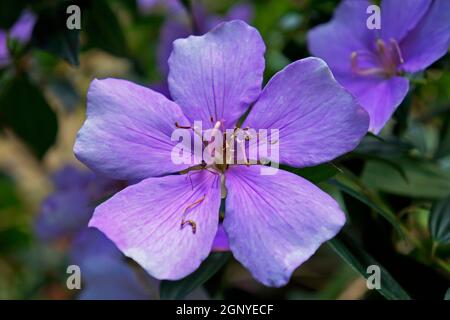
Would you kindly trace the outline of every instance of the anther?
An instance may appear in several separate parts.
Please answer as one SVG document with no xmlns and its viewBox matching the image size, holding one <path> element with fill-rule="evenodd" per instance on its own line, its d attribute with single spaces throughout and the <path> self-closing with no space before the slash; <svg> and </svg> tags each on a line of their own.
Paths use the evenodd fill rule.
<svg viewBox="0 0 450 320">
<path fill-rule="evenodd" d="M 189 126 L 182 126 L 177 122 L 175 122 L 175 126 L 180 129 L 190 129 L 193 127 Z"/>
<path fill-rule="evenodd" d="M 191 226 L 193 234 L 197 233 L 196 232 L 197 227 L 195 222 L 192 220 L 182 220 L 181 227 L 182 230 L 184 227 L 184 226 L 189 225 Z"/>
</svg>

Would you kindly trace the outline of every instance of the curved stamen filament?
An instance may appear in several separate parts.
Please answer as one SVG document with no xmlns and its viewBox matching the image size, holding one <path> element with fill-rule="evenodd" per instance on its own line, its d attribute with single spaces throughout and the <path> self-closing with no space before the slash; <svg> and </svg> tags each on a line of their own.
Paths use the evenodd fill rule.
<svg viewBox="0 0 450 320">
<path fill-rule="evenodd" d="M 392 47 L 393 47 L 397 57 L 398 61 L 402 64 L 404 63 L 404 61 L 401 50 L 398 43 L 395 39 L 391 38 L 390 41 Z"/>
<path fill-rule="evenodd" d="M 188 219 L 190 220 L 185 220 L 186 214 L 187 216 L 187 211 L 195 207 L 201 203 L 202 202 L 203 202 L 206 197 L 206 194 L 204 194 L 200 199 L 192 203 L 185 208 L 183 212 L 183 215 L 181 223 L 181 229 L 183 229 L 186 225 L 190 225 L 192 229 L 192 231 L 195 235 L 197 229 L 197 225 L 194 220 Z"/>
<path fill-rule="evenodd" d="M 398 71 L 397 67 L 404 62 L 401 50 L 398 43 L 395 39 L 391 38 L 387 44 L 383 39 L 377 39 L 375 45 L 375 52 L 363 51 L 355 51 L 351 53 L 351 67 L 353 72 L 361 76 L 378 75 L 390 77 L 396 75 Z M 361 58 L 368 58 L 368 63 L 375 66 L 373 67 L 370 66 L 366 68 L 361 67 Z"/>
<path fill-rule="evenodd" d="M 357 74 L 362 76 L 375 75 L 380 75 L 384 74 L 385 71 L 381 68 L 376 67 L 368 68 L 362 68 L 359 66 L 358 57 L 361 55 L 357 52 L 355 51 L 351 53 L 351 67 L 353 72 Z"/>
<path fill-rule="evenodd" d="M 190 225 L 192 229 L 193 234 L 197 233 L 196 232 L 197 227 L 196 223 L 192 220 L 185 220 L 185 221 L 183 220 L 181 224 L 181 228 L 184 228 L 185 225 Z"/>
</svg>

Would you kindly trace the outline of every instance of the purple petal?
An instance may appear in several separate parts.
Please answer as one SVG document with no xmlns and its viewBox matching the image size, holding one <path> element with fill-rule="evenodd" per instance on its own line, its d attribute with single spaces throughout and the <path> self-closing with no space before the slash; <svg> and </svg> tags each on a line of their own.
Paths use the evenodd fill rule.
<svg viewBox="0 0 450 320">
<path fill-rule="evenodd" d="M 184 7 L 183 6 L 180 2 L 179 0 L 137 0 L 137 3 L 139 11 L 143 14 L 145 14 L 149 13 L 154 10 L 159 6 L 168 11 L 169 14 L 178 13 L 176 12 L 184 11 Z"/>
<path fill-rule="evenodd" d="M 189 175 L 175 175 L 158 178 L 149 178 L 120 192 L 97 208 L 90 222 L 90 226 L 94 226 L 106 234 L 118 247 L 123 253 L 136 261 L 153 276 L 159 279 L 168 279 L 173 280 L 182 278 L 194 271 L 207 256 L 210 252 L 217 229 L 220 203 L 220 179 L 218 175 L 203 170 Z"/>
<path fill-rule="evenodd" d="M 368 16 L 366 11 L 371 2 L 365 0 L 357 1 L 345 0 L 339 5 L 334 14 L 333 18 L 330 22 L 318 26 L 309 31 L 307 36 L 309 49 L 312 54 L 325 60 L 333 71 L 349 72 L 351 69 L 351 56 L 352 52 L 362 50 L 371 50 L 374 44 L 377 30 L 371 30 L 367 28 L 366 23 Z"/>
<path fill-rule="evenodd" d="M 52 176 L 52 180 L 54 184 L 56 190 L 63 191 L 73 189 L 77 189 L 82 190 L 87 188 L 95 179 L 95 175 L 91 171 L 79 169 L 73 165 L 67 165 L 56 171 Z"/>
<path fill-rule="evenodd" d="M 166 80 L 161 82 L 156 82 L 149 84 L 149 88 L 152 90 L 162 94 L 167 98 L 170 99 L 170 94 Z"/>
<path fill-rule="evenodd" d="M 70 254 L 70 262 L 80 267 L 83 280 L 83 285 L 82 290 L 78 298 L 82 300 L 110 300 L 127 300 L 132 299 L 137 300 L 148 299 L 152 297 L 152 292 L 144 285 L 143 280 L 127 262 L 125 258 L 110 240 L 103 234 L 95 229 L 89 228 L 80 233 L 73 243 Z M 156 281 L 145 276 L 145 280 L 149 283 L 153 282 L 155 286 L 153 289 L 153 297 L 156 297 Z"/>
<path fill-rule="evenodd" d="M 359 107 L 354 98 L 343 88 L 337 83 L 326 64 L 319 58 L 307 58 L 292 63 L 273 77 L 264 89 L 259 99 L 255 104 L 242 126 L 257 129 L 279 129 L 279 162 L 298 167 L 310 166 L 331 160 L 355 148 L 367 131 L 369 121 L 367 113 Z"/>
<path fill-rule="evenodd" d="M 227 128 L 233 127 L 238 119 L 259 95 L 263 76 L 265 47 L 259 32 L 242 21 L 236 21 L 224 23 L 203 36 L 191 36 L 186 39 L 179 39 L 174 42 L 174 49 L 169 60 L 170 71 L 169 78 L 169 86 L 171 95 L 180 106 L 190 121 L 203 120 L 203 128 L 212 127 L 211 116 L 214 122 L 224 120 Z"/>
<path fill-rule="evenodd" d="M 152 176 L 157 176 L 182 170 L 187 166 L 170 162 L 172 149 L 179 142 L 170 140 L 177 121 L 181 125 L 186 125 L 188 122 L 177 105 L 167 99 L 162 95 L 149 89 L 123 80 L 111 79 L 95 80 L 91 83 L 88 93 L 87 119 L 78 134 L 74 149 L 76 157 L 93 170 L 113 178 L 127 180 L 142 179 Z"/>
<path fill-rule="evenodd" d="M 415 27 L 420 20 L 427 11 L 432 1 L 433 0 L 418 0 L 408 1 L 388 0 L 383 0 L 381 3 L 381 37 L 387 41 L 388 41 L 392 38 L 399 42 L 403 39 L 406 34 Z"/>
<path fill-rule="evenodd" d="M 261 166 L 233 166 L 227 171 L 226 180 L 228 195 L 226 201 L 226 210 L 224 222 L 224 226 L 229 238 L 230 247 L 235 258 L 248 268 L 254 277 L 265 285 L 278 287 L 286 284 L 295 268 L 307 260 L 318 248 L 322 243 L 335 236 L 345 223 L 345 216 L 335 201 L 327 194 L 301 177 L 285 171 L 279 170 L 277 174 L 264 176 L 260 174 Z"/>
<path fill-rule="evenodd" d="M 35 15 L 30 11 L 24 11 L 16 23 L 12 27 L 9 34 L 11 38 L 16 40 L 22 43 L 26 43 L 30 40 L 33 30 L 35 24 L 37 19 Z"/>
<path fill-rule="evenodd" d="M 254 11 L 253 6 L 248 3 L 237 3 L 237 4 L 230 8 L 226 15 L 227 20 L 240 20 L 244 21 L 248 23 L 252 20 L 254 13 Z"/>
<path fill-rule="evenodd" d="M 405 97 L 409 88 L 409 83 L 407 79 L 402 77 L 393 77 L 389 79 L 374 77 L 363 77 L 351 75 L 345 76 L 336 75 L 339 82 L 355 96 L 357 100 L 366 110 L 369 114 L 370 118 L 370 122 L 369 131 L 378 134 L 391 117 L 397 107 L 398 107 Z"/>
<path fill-rule="evenodd" d="M 400 44 L 400 46 L 405 62 L 402 66 L 403 70 L 410 72 L 416 72 L 424 69 L 440 58 L 445 55 L 450 44 L 450 1 L 439 1 L 435 0 L 432 4 L 426 14 L 413 30 L 406 36 Z"/>
<path fill-rule="evenodd" d="M 212 251 L 217 252 L 228 251 L 230 250 L 229 245 L 228 238 L 225 232 L 224 228 L 222 224 L 220 224 L 217 231 L 216 235 L 214 239 L 212 247 Z"/>
<path fill-rule="evenodd" d="M 83 228 L 77 235 L 74 239 L 71 246 L 70 255 L 70 260 L 82 267 L 85 261 L 96 257 L 103 256 L 113 259 L 118 260 L 124 258 L 123 254 L 117 248 L 103 233 L 98 230 L 94 228 Z"/>
<path fill-rule="evenodd" d="M 77 233 L 80 229 L 86 227 L 92 215 L 93 209 L 90 204 L 88 195 L 86 190 L 79 189 L 73 190 L 57 192 L 50 196 L 42 203 L 40 212 L 36 220 L 35 229 L 36 234 L 41 240 L 48 241 L 52 241 L 64 236 L 72 236 Z"/>
<path fill-rule="evenodd" d="M 167 18 L 163 25 L 161 29 L 159 38 L 158 43 L 158 49 L 157 54 L 158 66 L 160 71 L 165 79 L 169 73 L 169 69 L 168 60 L 173 49 L 173 42 L 180 38 L 184 38 L 192 34 L 192 30 L 190 26 L 188 21 L 185 16 L 172 16 Z"/>
<path fill-rule="evenodd" d="M 0 30 L 0 68 L 8 64 L 9 64 L 10 60 L 9 49 L 8 51 L 7 40 L 7 33 L 2 30 Z"/>
</svg>

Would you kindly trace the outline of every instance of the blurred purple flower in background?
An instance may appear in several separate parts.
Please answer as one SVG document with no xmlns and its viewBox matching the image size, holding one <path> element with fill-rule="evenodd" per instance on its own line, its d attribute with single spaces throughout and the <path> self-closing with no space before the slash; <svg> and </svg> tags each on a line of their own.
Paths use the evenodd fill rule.
<svg viewBox="0 0 450 320">
<path fill-rule="evenodd" d="M 124 183 L 99 176 L 87 170 L 82 170 L 69 165 L 57 171 L 53 176 L 55 192 L 43 201 L 41 210 L 35 222 L 35 233 L 41 241 L 47 241 L 69 240 L 70 246 L 69 255 L 71 263 L 80 267 L 84 284 L 78 299 L 154 299 L 158 297 L 158 281 L 151 277 L 137 266 L 133 269 L 124 256 L 111 241 L 101 232 L 93 228 L 88 228 L 88 222 L 91 217 L 98 202 L 123 188 Z M 229 250 L 226 238 L 223 237 L 223 233 L 219 233 L 212 251 L 225 251 Z M 200 299 L 208 298 L 205 293 L 200 289 L 193 292 L 189 297 Z"/>
<path fill-rule="evenodd" d="M 120 190 L 122 183 L 94 175 L 91 171 L 77 169 L 72 166 L 66 166 L 54 174 L 53 180 L 56 191 L 43 202 L 41 211 L 36 220 L 35 228 L 38 238 L 44 241 L 55 241 L 65 239 L 70 241 L 70 263 L 80 266 L 83 283 L 82 291 L 77 298 L 82 299 L 148 299 L 157 297 L 157 283 L 144 272 L 141 272 L 141 278 L 130 266 L 123 255 L 105 235 L 97 230 L 87 227 L 88 222 L 92 215 L 96 203 L 112 193 Z"/>
<path fill-rule="evenodd" d="M 26 43 L 30 40 L 36 20 L 36 16 L 30 11 L 24 11 L 22 14 L 9 31 L 1 30 L 0 28 L 0 68 L 10 63 L 10 53 L 8 49 L 8 38 L 12 39 L 22 44 Z"/>
<path fill-rule="evenodd" d="M 370 130 L 376 134 L 381 130 L 405 97 L 409 88 L 409 82 L 404 73 L 414 73 L 425 69 L 447 52 L 450 40 L 450 1 L 444 0 L 421 0 L 409 1 L 381 0 L 381 29 L 368 29 L 366 22 L 369 16 L 366 11 L 371 2 L 367 0 L 354 1 L 350 0 L 344 0 L 336 10 L 332 20 L 311 30 L 308 35 L 308 43 L 311 53 L 325 60 L 330 67 L 338 81 L 354 95 L 362 106 L 370 113 Z"/>
<path fill-rule="evenodd" d="M 125 300 L 141 300 L 156 299 L 158 296 L 158 281 L 147 275 L 145 271 L 134 268 L 124 259 L 126 259 L 113 243 L 104 234 L 97 230 L 92 228 L 84 228 L 73 241 L 69 255 L 71 264 L 79 265 L 84 283 L 84 286 L 77 299 L 88 300 L 98 299 Z"/>
<path fill-rule="evenodd" d="M 274 175 L 260 175 L 261 165 L 232 165 L 227 167 L 211 166 L 212 171 L 201 170 L 189 176 L 177 173 L 188 168 L 187 164 L 176 164 L 171 161 L 171 153 L 178 141 L 170 140 L 177 123 L 185 127 L 199 119 L 205 127 L 220 124 L 225 128 L 234 128 L 237 121 L 253 103 L 252 109 L 242 126 L 258 129 L 278 129 L 280 133 L 280 163 L 299 167 L 312 166 L 329 161 L 355 148 L 367 131 L 369 121 L 367 113 L 359 107 L 351 95 L 336 82 L 326 64 L 318 58 L 308 58 L 294 62 L 274 76 L 262 91 L 265 45 L 258 31 L 241 20 L 221 24 L 203 36 L 193 36 L 175 41 L 169 61 L 169 86 L 174 102 L 147 88 L 119 79 L 93 80 L 88 92 L 87 119 L 78 134 L 74 149 L 77 158 L 94 170 L 113 178 L 142 181 L 123 190 L 96 208 L 90 224 L 104 232 L 124 254 L 132 258 L 158 279 L 180 279 L 193 272 L 210 253 L 213 245 L 221 242 L 216 235 L 227 236 L 233 256 L 250 270 L 256 279 L 269 286 L 280 286 L 287 283 L 293 271 L 313 254 L 321 244 L 336 235 L 345 222 L 345 216 L 333 198 L 303 178 L 283 170 Z M 227 187 L 222 231 L 219 222 L 222 187 Z"/>
</svg>

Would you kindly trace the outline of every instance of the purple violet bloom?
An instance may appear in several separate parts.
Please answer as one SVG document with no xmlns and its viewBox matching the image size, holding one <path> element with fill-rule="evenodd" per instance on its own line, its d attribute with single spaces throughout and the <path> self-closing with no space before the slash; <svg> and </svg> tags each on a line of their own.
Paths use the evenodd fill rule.
<svg viewBox="0 0 450 320">
<path fill-rule="evenodd" d="M 95 208 L 95 204 L 103 198 L 120 190 L 121 185 L 116 181 L 97 176 L 90 171 L 77 169 L 73 166 L 68 165 L 57 171 L 53 176 L 53 183 L 55 188 L 55 192 L 46 198 L 42 203 L 40 212 L 36 220 L 35 227 L 35 232 L 40 239 L 46 241 L 53 241 L 65 237 L 73 237 L 81 230 L 86 228 Z"/>
<path fill-rule="evenodd" d="M 8 37 L 17 41 L 22 44 L 26 43 L 30 40 L 32 33 L 36 20 L 36 16 L 30 11 L 24 11 L 17 21 L 15 23 L 8 32 L 0 29 L 0 68 L 10 63 L 10 55 L 7 44 Z"/>
<path fill-rule="evenodd" d="M 377 135 L 381 130 L 405 97 L 409 88 L 409 81 L 404 75 L 408 73 L 413 73 L 423 70 L 444 55 L 448 50 L 450 38 L 450 1 L 444 0 L 416 0 L 412 1 L 382 0 L 381 5 L 381 29 L 370 30 L 365 24 L 369 16 L 366 11 L 371 2 L 367 0 L 356 1 L 344 0 L 336 10 L 332 20 L 311 30 L 308 35 L 308 43 L 311 53 L 325 60 L 329 65 L 337 80 L 356 97 L 358 101 L 368 112 L 370 116 L 370 130 Z"/>
<path fill-rule="evenodd" d="M 265 45 L 258 31 L 244 22 L 237 20 L 221 24 L 205 35 L 176 40 L 169 61 L 169 86 L 174 102 L 147 88 L 119 79 L 93 80 L 88 92 L 87 119 L 78 134 L 74 149 L 77 158 L 93 170 L 117 179 L 142 180 L 126 188 L 96 208 L 89 225 L 103 231 L 125 255 L 135 260 L 155 278 L 173 280 L 182 278 L 195 271 L 209 254 L 219 228 L 219 212 L 223 187 L 227 190 L 223 227 L 234 257 L 250 270 L 256 279 L 268 286 L 281 286 L 287 283 L 293 271 L 313 254 L 323 242 L 335 236 L 345 222 L 345 216 L 334 199 L 306 180 L 292 173 L 280 170 L 274 175 L 260 175 L 261 165 L 213 165 L 190 174 L 178 174 L 192 165 L 172 163 L 170 154 L 179 141 L 172 141 L 171 136 L 178 124 L 186 127 L 198 120 L 210 127 L 234 128 L 239 118 L 253 105 L 242 127 L 279 130 L 280 163 L 298 167 L 312 166 L 329 161 L 355 148 L 367 131 L 369 120 L 367 113 L 357 104 L 352 96 L 336 82 L 326 64 L 319 58 L 307 58 L 294 62 L 275 75 L 262 91 Z M 184 217 L 193 223 L 186 225 Z"/>
<path fill-rule="evenodd" d="M 82 272 L 83 287 L 78 297 L 81 300 L 143 300 L 156 299 L 158 295 L 158 284 L 157 280 L 152 278 L 142 271 L 138 274 L 139 270 L 134 270 L 128 263 L 123 255 L 111 241 L 103 234 L 99 231 L 92 228 L 84 228 L 73 241 L 69 255 L 71 264 L 78 265 Z"/>
</svg>

